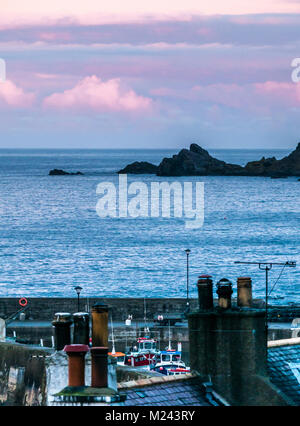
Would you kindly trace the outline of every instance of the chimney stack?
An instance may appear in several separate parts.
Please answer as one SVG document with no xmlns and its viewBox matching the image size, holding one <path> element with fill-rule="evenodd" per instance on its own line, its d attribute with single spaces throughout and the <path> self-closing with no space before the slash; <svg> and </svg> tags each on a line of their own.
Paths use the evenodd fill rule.
<svg viewBox="0 0 300 426">
<path fill-rule="evenodd" d="M 200 275 L 197 283 L 198 291 L 198 296 L 199 310 L 211 310 L 213 307 L 213 283 L 210 275 Z"/>
<path fill-rule="evenodd" d="M 92 343 L 93 347 L 108 347 L 108 305 L 100 303 L 96 303 L 92 308 Z"/>
<path fill-rule="evenodd" d="M 265 318 L 265 310 L 249 307 L 251 291 L 251 280 L 239 279 L 240 295 L 238 306 L 231 303 L 232 285 L 227 279 L 223 279 L 217 283 L 217 293 L 219 297 L 218 307 L 214 308 L 210 291 L 212 287 L 212 281 L 209 276 L 200 276 L 197 284 L 199 296 L 199 310 L 188 314 L 190 351 L 190 365 L 192 371 L 197 371 L 202 379 L 212 381 L 214 389 L 226 399 L 231 405 L 259 405 L 265 396 L 257 392 L 252 391 L 267 379 L 267 356 Z"/>
<path fill-rule="evenodd" d="M 249 307 L 249 309 L 252 305 L 252 282 L 250 277 L 239 277 L 237 280 L 237 305 L 240 307 Z"/>
<path fill-rule="evenodd" d="M 64 350 L 68 356 L 68 386 L 73 387 L 80 387 L 85 386 L 85 356 L 89 349 L 88 345 L 78 344 L 71 345 L 65 345 Z"/>
<path fill-rule="evenodd" d="M 73 313 L 74 327 L 73 343 L 76 344 L 88 345 L 89 343 L 89 314 L 84 312 Z"/>
<path fill-rule="evenodd" d="M 223 309 L 230 309 L 231 307 L 231 297 L 233 292 L 232 289 L 232 284 L 228 279 L 224 278 L 217 283 L 217 293 L 219 297 L 218 302 L 218 306 Z"/>
<path fill-rule="evenodd" d="M 66 345 L 70 345 L 71 343 L 71 333 L 72 315 L 69 313 L 55 313 L 53 322 L 52 323 L 55 329 L 55 349 L 58 351 L 63 350 Z"/>
</svg>

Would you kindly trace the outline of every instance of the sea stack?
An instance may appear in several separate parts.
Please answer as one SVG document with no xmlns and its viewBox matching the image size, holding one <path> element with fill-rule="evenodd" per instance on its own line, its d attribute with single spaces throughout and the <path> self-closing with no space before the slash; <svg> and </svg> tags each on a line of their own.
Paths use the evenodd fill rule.
<svg viewBox="0 0 300 426">
<path fill-rule="evenodd" d="M 79 171 L 78 171 L 75 173 L 70 173 L 65 171 L 61 169 L 52 169 L 54 170 L 50 170 L 49 175 L 51 176 L 55 176 L 72 175 L 83 175 L 83 173 Z"/>
<path fill-rule="evenodd" d="M 182 149 L 178 154 L 174 155 L 170 158 L 164 158 L 158 166 L 152 164 L 147 162 L 133 162 L 117 173 L 140 174 L 155 174 L 159 176 L 257 176 L 276 178 L 283 178 L 291 176 L 300 176 L 300 143 L 292 153 L 278 161 L 275 157 L 269 158 L 264 157 L 257 161 L 248 162 L 245 167 L 238 165 L 224 162 L 213 157 L 204 149 L 195 143 L 190 145 L 190 149 Z"/>
</svg>

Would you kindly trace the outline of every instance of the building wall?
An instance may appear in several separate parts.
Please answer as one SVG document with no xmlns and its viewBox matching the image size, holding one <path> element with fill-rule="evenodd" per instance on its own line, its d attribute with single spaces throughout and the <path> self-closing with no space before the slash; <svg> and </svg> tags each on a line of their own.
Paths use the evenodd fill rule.
<svg viewBox="0 0 300 426">
<path fill-rule="evenodd" d="M 45 388 L 46 390 L 46 377 L 45 358 L 40 358 L 39 355 L 45 355 L 46 351 L 38 349 L 15 344 L 0 342 L 0 405 L 45 405 L 46 401 Z"/>
<path fill-rule="evenodd" d="M 4 343 L 0 342 L 0 405 L 19 406 L 40 406 L 53 405 L 54 401 L 53 395 L 61 390 L 68 385 L 68 364 L 67 355 L 63 351 L 57 352 L 9 342 Z M 108 386 L 116 391 L 117 389 L 116 361 L 110 358 L 108 359 Z M 91 381 L 91 362 L 89 354 L 86 360 L 86 385 L 90 385 Z"/>
</svg>

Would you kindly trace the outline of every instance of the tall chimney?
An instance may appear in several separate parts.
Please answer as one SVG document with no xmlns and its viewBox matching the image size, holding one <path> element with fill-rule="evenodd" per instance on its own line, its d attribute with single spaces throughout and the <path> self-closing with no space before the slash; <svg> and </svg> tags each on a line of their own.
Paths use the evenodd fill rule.
<svg viewBox="0 0 300 426">
<path fill-rule="evenodd" d="M 71 342 L 71 333 L 72 315 L 69 313 L 55 313 L 54 318 L 53 322 L 52 320 L 52 325 L 54 326 L 55 332 L 55 347 L 56 351 L 63 350 L 65 346 L 70 344 Z"/>
<path fill-rule="evenodd" d="M 92 347 L 108 347 L 108 305 L 100 303 L 96 303 L 92 308 Z"/>
<path fill-rule="evenodd" d="M 231 308 L 231 296 L 233 292 L 232 289 L 232 284 L 228 279 L 224 278 L 217 283 L 217 293 L 219 297 L 218 302 L 218 306 L 223 309 L 227 309 Z"/>
<path fill-rule="evenodd" d="M 241 307 L 251 307 L 252 305 L 252 282 L 250 277 L 239 277 L 237 280 L 237 305 Z"/>
<path fill-rule="evenodd" d="M 74 327 L 73 343 L 76 344 L 81 344 L 88 345 L 89 343 L 89 314 L 84 312 L 73 313 Z"/>
<path fill-rule="evenodd" d="M 68 356 L 68 386 L 73 387 L 80 387 L 85 385 L 85 356 L 89 349 L 88 345 L 76 344 L 71 345 L 65 345 L 64 350 Z"/>
<path fill-rule="evenodd" d="M 200 299 L 205 292 L 199 292 L 199 310 L 188 314 L 189 328 L 190 356 L 191 370 L 197 371 L 204 380 L 212 381 L 214 389 L 226 399 L 231 405 L 259 405 L 263 397 L 262 393 L 252 391 L 261 384 L 265 382 L 267 375 L 267 354 L 265 326 L 265 309 L 245 308 L 231 305 L 231 282 L 221 280 L 218 284 L 219 306 L 215 308 L 207 309 L 210 304 L 203 303 Z"/>
<path fill-rule="evenodd" d="M 108 347 L 91 347 L 91 357 L 92 361 L 91 372 L 91 386 L 98 388 L 107 387 L 108 381 Z"/>
<path fill-rule="evenodd" d="M 199 310 L 209 310 L 213 308 L 213 283 L 210 275 L 200 275 L 197 283 L 198 291 L 198 296 Z"/>
</svg>

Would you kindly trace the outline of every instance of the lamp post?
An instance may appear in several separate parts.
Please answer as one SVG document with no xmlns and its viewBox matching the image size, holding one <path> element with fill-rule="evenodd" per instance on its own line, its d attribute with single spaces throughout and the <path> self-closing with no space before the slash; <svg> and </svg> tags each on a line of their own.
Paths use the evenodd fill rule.
<svg viewBox="0 0 300 426">
<path fill-rule="evenodd" d="M 190 249 L 186 249 L 185 252 L 187 257 L 186 260 L 187 264 L 186 262 L 186 312 L 189 312 L 190 307 L 189 304 L 189 255 L 191 251 Z"/>
<path fill-rule="evenodd" d="M 80 295 L 82 288 L 83 287 L 77 286 L 75 287 L 74 288 L 75 292 L 76 291 L 78 298 L 78 307 L 77 312 L 81 311 L 80 310 L 80 303 L 79 301 Z"/>
</svg>

